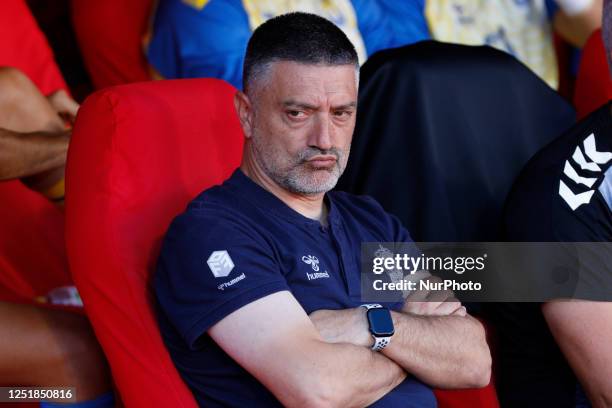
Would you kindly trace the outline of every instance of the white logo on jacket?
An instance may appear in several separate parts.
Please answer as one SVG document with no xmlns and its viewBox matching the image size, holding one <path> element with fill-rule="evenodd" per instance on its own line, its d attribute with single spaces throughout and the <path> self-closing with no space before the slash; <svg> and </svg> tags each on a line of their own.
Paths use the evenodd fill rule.
<svg viewBox="0 0 612 408">
<path fill-rule="evenodd" d="M 319 260 L 316 256 L 312 255 L 306 255 L 301 258 L 304 263 L 311 265 L 312 269 L 316 272 L 320 271 L 319 270 Z"/>
<path fill-rule="evenodd" d="M 225 249 L 220 251 L 214 251 L 210 256 L 207 261 L 207 263 L 211 271 L 216 278 L 219 278 L 228 276 L 235 266 L 229 254 Z"/>
<path fill-rule="evenodd" d="M 319 273 L 320 269 L 319 265 L 320 261 L 316 256 L 312 255 L 305 255 L 300 259 L 305 263 L 311 266 L 313 273 L 306 273 L 306 276 L 309 281 L 324 278 L 330 278 L 328 271 L 320 272 Z"/>
<path fill-rule="evenodd" d="M 590 203 L 592 197 L 595 192 L 593 186 L 602 174 L 600 165 L 606 165 L 612 158 L 612 153 L 603 151 L 598 151 L 596 147 L 596 140 L 593 132 L 581 143 L 585 153 L 583 154 L 579 146 L 577 146 L 570 160 L 565 160 L 563 174 L 574 183 L 574 189 L 570 188 L 563 180 L 560 180 L 559 189 L 559 194 L 574 212 L 581 205 Z M 595 177 L 591 177 L 580 175 L 577 171 L 588 171 L 592 173 L 600 173 Z M 587 191 L 579 191 L 584 188 L 579 185 L 587 187 Z M 572 161 L 579 167 L 579 170 L 572 165 Z"/>
</svg>

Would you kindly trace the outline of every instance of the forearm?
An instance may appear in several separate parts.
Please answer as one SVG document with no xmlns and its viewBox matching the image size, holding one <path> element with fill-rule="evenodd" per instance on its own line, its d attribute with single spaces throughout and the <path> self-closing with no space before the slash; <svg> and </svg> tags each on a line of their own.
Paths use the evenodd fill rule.
<svg viewBox="0 0 612 408">
<path fill-rule="evenodd" d="M 314 369 L 313 376 L 318 378 L 321 383 L 319 389 L 325 390 L 320 401 L 322 406 L 351 407 L 363 407 L 371 404 L 384 396 L 404 380 L 408 374 L 400 366 L 386 357 L 367 348 L 346 343 L 327 343 L 319 342 L 316 347 L 316 359 L 311 363 Z"/>
<path fill-rule="evenodd" d="M 609 340 L 612 336 L 612 304 L 605 302 L 582 301 L 576 300 L 571 301 L 561 300 L 546 303 L 542 305 L 542 311 L 552 334 L 587 395 L 593 408 L 612 407 L 612 385 L 609 380 L 612 376 L 612 346 Z"/>
<path fill-rule="evenodd" d="M 67 132 L 55 134 L 45 133 L 40 132 L 25 134 L 21 134 L 0 128 L 0 180 L 3 180 L 26 177 L 56 168 L 60 167 L 65 163 L 69 140 Z"/>
<path fill-rule="evenodd" d="M 422 316 L 392 312 L 395 329 L 395 333 L 389 346 L 383 350 L 383 354 L 426 383 L 439 388 L 469 388 L 486 386 L 490 380 L 491 360 L 490 352 L 486 341 L 484 329 L 477 320 L 469 316 Z"/>
</svg>

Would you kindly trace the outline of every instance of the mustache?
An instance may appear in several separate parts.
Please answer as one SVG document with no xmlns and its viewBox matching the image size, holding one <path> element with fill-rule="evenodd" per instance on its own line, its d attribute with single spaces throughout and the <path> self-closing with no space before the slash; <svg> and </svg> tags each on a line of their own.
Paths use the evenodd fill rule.
<svg viewBox="0 0 612 408">
<path fill-rule="evenodd" d="M 331 155 L 335 157 L 338 162 L 340 159 L 343 155 L 343 153 L 340 149 L 333 147 L 330 149 L 325 150 L 313 147 L 308 147 L 299 153 L 297 158 L 299 163 L 305 162 L 309 160 L 313 157 L 321 155 Z"/>
</svg>

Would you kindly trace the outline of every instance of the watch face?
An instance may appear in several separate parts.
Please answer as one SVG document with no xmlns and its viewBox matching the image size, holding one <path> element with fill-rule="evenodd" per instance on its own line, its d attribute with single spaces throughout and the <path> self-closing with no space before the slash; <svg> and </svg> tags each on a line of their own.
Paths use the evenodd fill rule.
<svg viewBox="0 0 612 408">
<path fill-rule="evenodd" d="M 379 337 L 388 337 L 394 335 L 394 328 L 393 323 L 390 312 L 387 308 L 372 308 L 367 311 L 367 315 L 370 329 L 370 331 L 374 336 Z"/>
</svg>

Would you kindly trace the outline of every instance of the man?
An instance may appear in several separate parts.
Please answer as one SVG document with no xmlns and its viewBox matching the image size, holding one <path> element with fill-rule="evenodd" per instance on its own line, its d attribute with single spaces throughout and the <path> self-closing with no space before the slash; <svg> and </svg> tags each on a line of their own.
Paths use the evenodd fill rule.
<svg viewBox="0 0 612 408">
<path fill-rule="evenodd" d="M 585 301 L 557 299 L 540 304 L 512 304 L 500 305 L 498 318 L 500 339 L 499 390 L 501 402 L 509 406 L 534 407 L 548 406 L 565 407 L 603 407 L 612 406 L 612 348 L 612 305 L 609 293 L 599 295 L 607 302 L 589 301 L 583 289 L 577 296 Z M 612 242 L 612 106 L 609 101 L 537 154 L 526 167 L 515 185 L 507 203 L 506 228 L 509 241 L 544 242 Z M 611 253 L 602 244 L 593 244 L 593 255 L 580 258 L 581 271 L 573 270 L 589 292 L 594 293 L 610 281 Z M 603 30 L 608 57 L 611 53 L 612 5 L 606 0 Z M 588 285 L 590 279 L 601 279 L 596 287 Z"/>
<path fill-rule="evenodd" d="M 489 381 L 491 361 L 482 326 L 453 298 L 424 302 L 412 302 L 360 307 L 360 242 L 411 242 L 408 232 L 372 199 L 330 192 L 346 166 L 355 122 L 358 79 L 357 54 L 347 37 L 329 21 L 311 14 L 291 13 L 270 20 L 256 29 L 248 45 L 244 68 L 244 93 L 237 92 L 234 103 L 246 138 L 242 165 L 224 184 L 205 191 L 172 223 L 164 242 L 154 283 L 159 304 L 160 329 L 176 366 L 202 406 L 381 406 L 435 407 L 435 399 L 427 385 L 446 388 L 484 387 Z"/>
</svg>

